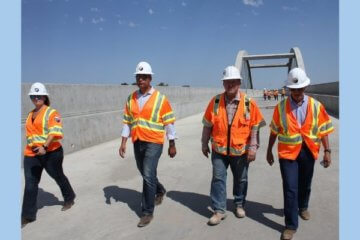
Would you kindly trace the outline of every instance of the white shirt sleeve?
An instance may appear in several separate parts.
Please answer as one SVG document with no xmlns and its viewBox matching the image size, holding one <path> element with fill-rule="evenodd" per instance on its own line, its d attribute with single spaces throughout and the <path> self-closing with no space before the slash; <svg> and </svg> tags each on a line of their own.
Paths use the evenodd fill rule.
<svg viewBox="0 0 360 240">
<path fill-rule="evenodd" d="M 124 137 L 128 138 L 130 136 L 131 128 L 130 130 L 130 125 L 128 124 L 123 124 L 123 128 L 122 131 L 121 136 Z"/>
<path fill-rule="evenodd" d="M 173 123 L 169 124 L 165 126 L 166 135 L 169 141 L 170 140 L 178 139 L 177 135 L 176 137 L 176 132 L 175 127 Z"/>
</svg>

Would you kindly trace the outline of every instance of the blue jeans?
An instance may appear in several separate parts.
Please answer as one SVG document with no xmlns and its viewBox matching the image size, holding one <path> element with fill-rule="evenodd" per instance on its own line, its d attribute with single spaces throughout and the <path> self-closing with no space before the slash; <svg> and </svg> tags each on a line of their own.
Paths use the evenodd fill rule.
<svg viewBox="0 0 360 240">
<path fill-rule="evenodd" d="M 285 220 L 285 224 L 286 228 L 294 230 L 298 229 L 298 216 L 299 210 L 304 210 L 308 208 L 310 195 L 311 191 L 311 185 L 314 169 L 314 165 L 315 161 L 309 149 L 304 145 L 301 150 L 295 161 L 294 160 L 280 159 L 280 167 L 283 183 L 284 209 Z"/>
<path fill-rule="evenodd" d="M 24 192 L 22 210 L 22 217 L 31 220 L 36 220 L 37 206 L 38 185 L 40 181 L 43 169 L 54 179 L 60 188 L 62 194 L 66 203 L 75 199 L 75 194 L 69 182 L 68 178 L 64 175 L 62 166 L 63 160 L 63 151 L 62 147 L 61 147 L 53 151 L 49 152 L 42 156 L 29 157 L 25 156 L 24 159 L 25 188 Z"/>
<path fill-rule="evenodd" d="M 226 209 L 226 202 L 227 198 L 226 193 L 226 189 L 227 169 L 229 165 L 233 174 L 233 189 L 234 203 L 236 207 L 244 207 L 246 200 L 247 191 L 248 183 L 248 172 L 249 164 L 247 161 L 247 154 L 243 154 L 242 156 L 227 156 L 219 154 L 214 151 L 212 151 L 211 157 L 213 169 L 213 175 L 211 183 L 211 190 L 210 195 L 212 203 L 212 207 L 215 212 L 225 213 Z"/>
<path fill-rule="evenodd" d="M 159 159 L 162 153 L 163 145 L 161 144 L 146 142 L 138 140 L 134 144 L 134 150 L 137 167 L 142 176 L 143 180 L 142 204 L 142 211 L 143 215 L 153 215 L 154 209 L 155 195 L 161 193 L 165 193 L 166 191 L 162 184 L 158 181 L 157 174 L 157 167 Z"/>
</svg>

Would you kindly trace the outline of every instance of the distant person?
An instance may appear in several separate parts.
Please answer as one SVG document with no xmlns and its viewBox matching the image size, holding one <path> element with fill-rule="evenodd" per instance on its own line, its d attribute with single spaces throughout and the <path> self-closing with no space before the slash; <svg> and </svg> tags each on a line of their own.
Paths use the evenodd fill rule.
<svg viewBox="0 0 360 240">
<path fill-rule="evenodd" d="M 278 96 L 279 94 L 278 89 L 275 89 L 274 92 L 274 98 L 277 102 L 278 100 Z"/>
<path fill-rule="evenodd" d="M 285 97 L 286 91 L 285 93 L 285 88 L 282 88 L 281 91 L 281 99 L 282 101 Z"/>
<path fill-rule="evenodd" d="M 38 187 L 41 177 L 43 169 L 55 180 L 59 187 L 64 198 L 64 204 L 61 210 L 64 211 L 70 208 L 74 204 L 75 194 L 69 182 L 68 178 L 64 175 L 62 165 L 64 156 L 62 146 L 60 141 L 63 137 L 62 122 L 60 114 L 54 109 L 50 107 L 50 102 L 48 93 L 44 85 L 40 83 L 34 83 L 31 87 L 29 94 L 31 100 L 35 107 L 28 115 L 25 125 L 25 131 L 27 142 L 24 153 L 24 164 L 25 186 L 22 209 L 22 227 L 31 222 L 36 221 L 37 205 Z"/>
<path fill-rule="evenodd" d="M 239 218 L 245 217 L 245 207 L 248 183 L 248 173 L 249 163 L 255 160 L 257 148 L 259 147 L 258 136 L 260 127 L 264 126 L 265 122 L 261 113 L 255 101 L 242 92 L 240 92 L 241 78 L 239 70 L 233 66 L 227 66 L 224 71 L 222 80 L 225 92 L 212 98 L 209 103 L 203 118 L 202 145 L 202 152 L 207 158 L 210 151 L 208 144 L 210 138 L 212 143 L 211 159 L 213 171 L 210 196 L 214 213 L 207 223 L 210 225 L 216 225 L 226 218 L 226 189 L 227 169 L 229 165 L 233 174 L 233 190 L 235 209 L 235 215 Z"/>
<path fill-rule="evenodd" d="M 161 204 L 166 192 L 165 188 L 159 181 L 157 177 L 157 168 L 159 159 L 162 153 L 164 140 L 165 132 L 169 141 L 168 155 L 172 158 L 176 156 L 175 137 L 176 134 L 174 125 L 175 117 L 167 97 L 151 86 L 152 77 L 153 73 L 150 65 L 146 62 L 140 62 L 136 68 L 135 76 L 137 85 L 140 89 L 130 94 L 125 105 L 123 122 L 122 139 L 121 145 L 118 152 L 123 159 L 125 157 L 127 137 L 131 136 L 134 147 L 134 151 L 137 167 L 143 178 L 143 187 L 141 207 L 142 207 L 142 216 L 137 226 L 143 227 L 149 224 L 153 218 L 154 206 Z"/>
<path fill-rule="evenodd" d="M 267 92 L 268 99 L 270 102 L 272 95 L 272 91 L 270 88 Z"/>
<path fill-rule="evenodd" d="M 267 98 L 267 92 L 266 88 L 264 88 L 263 93 L 263 97 L 265 102 Z"/>
<path fill-rule="evenodd" d="M 325 168 L 329 167 L 331 163 L 331 151 L 328 138 L 329 134 L 334 131 L 330 118 L 327 113 L 324 106 L 316 100 L 304 94 L 305 88 L 310 84 L 310 80 L 302 69 L 298 68 L 294 68 L 289 73 L 286 85 L 290 90 L 290 96 L 282 101 L 275 107 L 272 120 L 270 127 L 271 130 L 267 152 L 267 161 L 271 166 L 274 162 L 274 158 L 272 152 L 272 148 L 278 136 L 278 151 L 280 167 L 283 184 L 285 228 L 280 238 L 284 240 L 291 240 L 298 227 L 298 214 L 304 220 L 310 220 L 310 214 L 308 209 L 315 161 L 318 157 L 320 148 L 320 142 L 322 142 L 324 149 L 323 164 Z"/>
</svg>

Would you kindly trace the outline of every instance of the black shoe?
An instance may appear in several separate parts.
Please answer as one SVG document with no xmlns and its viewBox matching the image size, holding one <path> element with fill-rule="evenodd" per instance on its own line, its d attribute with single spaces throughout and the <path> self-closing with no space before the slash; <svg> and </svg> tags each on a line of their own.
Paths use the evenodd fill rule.
<svg viewBox="0 0 360 240">
<path fill-rule="evenodd" d="M 64 203 L 64 204 L 61 210 L 61 211 L 65 211 L 71 208 L 74 204 L 75 203 L 74 200 L 69 201 L 65 202 Z"/>
<path fill-rule="evenodd" d="M 21 228 L 24 228 L 27 224 L 32 222 L 36 220 L 29 219 L 24 217 L 22 217 L 21 220 Z"/>
<path fill-rule="evenodd" d="M 155 204 L 156 206 L 161 204 L 166 193 L 166 191 L 161 193 L 156 194 L 155 199 Z"/>
<path fill-rule="evenodd" d="M 153 215 L 145 215 L 141 217 L 139 222 L 137 226 L 139 227 L 143 227 L 147 225 L 152 221 L 153 217 Z"/>
</svg>

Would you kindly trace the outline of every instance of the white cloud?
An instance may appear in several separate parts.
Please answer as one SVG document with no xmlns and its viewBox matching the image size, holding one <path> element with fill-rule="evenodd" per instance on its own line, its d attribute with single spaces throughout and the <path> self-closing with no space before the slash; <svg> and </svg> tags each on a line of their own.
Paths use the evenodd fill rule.
<svg viewBox="0 0 360 240">
<path fill-rule="evenodd" d="M 103 31 L 103 28 L 101 27 L 100 26 L 99 31 Z"/>
<path fill-rule="evenodd" d="M 282 6 L 282 9 L 285 11 L 296 11 L 299 9 L 296 7 Z"/>
<path fill-rule="evenodd" d="M 243 0 L 243 2 L 245 5 L 249 5 L 254 7 L 258 7 L 263 4 L 263 0 Z"/>
<path fill-rule="evenodd" d="M 95 7 L 93 7 L 89 10 L 92 12 L 99 12 L 99 9 Z"/>
<path fill-rule="evenodd" d="M 102 17 L 98 18 L 92 18 L 92 22 L 93 24 L 97 24 L 100 23 L 105 22 L 105 19 Z"/>
<path fill-rule="evenodd" d="M 123 21 L 119 20 L 118 19 L 118 24 L 121 25 L 123 24 Z"/>
<path fill-rule="evenodd" d="M 79 15 L 79 19 L 78 17 L 80 23 L 82 24 L 84 21 L 84 17 L 80 16 Z"/>
<path fill-rule="evenodd" d="M 184 7 L 188 6 L 187 5 L 187 3 L 183 1 L 182 1 L 181 5 Z"/>
<path fill-rule="evenodd" d="M 148 12 L 150 15 L 154 14 L 154 11 L 150 8 L 148 11 Z"/>
<path fill-rule="evenodd" d="M 134 23 L 135 22 L 130 21 L 128 25 L 129 27 L 133 28 L 139 25 Z"/>
<path fill-rule="evenodd" d="M 254 16 L 258 16 L 259 14 L 257 11 L 253 10 L 252 9 L 252 13 Z"/>
</svg>

